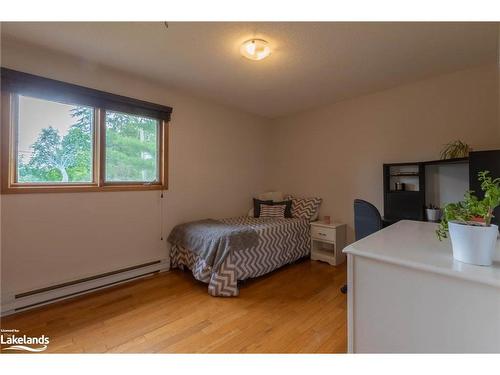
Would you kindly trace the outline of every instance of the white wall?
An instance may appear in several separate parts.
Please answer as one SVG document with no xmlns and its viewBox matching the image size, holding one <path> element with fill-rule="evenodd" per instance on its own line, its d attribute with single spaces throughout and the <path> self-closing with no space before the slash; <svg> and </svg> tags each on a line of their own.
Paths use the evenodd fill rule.
<svg viewBox="0 0 500 375">
<path fill-rule="evenodd" d="M 459 201 L 463 199 L 465 192 L 469 190 L 469 164 L 450 164 L 448 165 L 433 165 L 427 166 L 425 170 L 426 200 L 426 205 L 433 204 L 442 207 L 446 204 Z"/>
<path fill-rule="evenodd" d="M 173 226 L 181 222 L 208 217 L 236 216 L 247 212 L 253 195 L 266 190 L 268 151 L 266 143 L 268 127 L 267 120 L 167 89 L 160 84 L 104 67 L 93 65 L 66 55 L 29 45 L 4 41 L 2 45 L 2 66 L 174 107 L 170 128 L 169 173 L 169 189 L 163 202 L 163 228 L 161 228 L 160 192 L 128 192 L 29 194 L 3 195 L 1 211 L 3 240 L 2 253 L 2 299 L 12 294 L 166 257 L 167 249 L 165 241 L 160 241 L 161 232 L 168 233 Z"/>
<path fill-rule="evenodd" d="M 497 116 L 498 98 L 498 75 L 496 65 L 491 65 L 449 74 L 361 97 L 276 120 L 273 129 L 273 185 L 286 191 L 308 196 L 321 196 L 324 200 L 321 210 L 321 216 L 326 214 L 349 225 L 349 239 L 353 240 L 353 200 L 358 197 L 372 202 L 383 212 L 383 192 L 382 163 L 438 159 L 443 144 L 456 139 L 461 139 L 471 144 L 474 150 L 500 148 L 499 125 Z"/>
<path fill-rule="evenodd" d="M 352 200 L 357 197 L 369 200 L 382 209 L 382 162 L 435 159 L 444 143 L 459 138 L 471 143 L 475 149 L 500 148 L 498 117 L 498 74 L 495 66 L 481 67 L 434 78 L 271 121 L 230 109 L 167 89 L 163 85 L 55 52 L 15 42 L 2 44 L 2 66 L 174 107 L 170 130 L 169 169 L 169 190 L 161 206 L 158 192 L 139 192 L 3 195 L 1 204 L 2 254 L 2 298 L 11 294 L 152 260 L 167 257 L 167 245 L 158 238 L 177 223 L 207 217 L 235 216 L 247 211 L 253 194 L 270 189 L 277 189 L 301 195 L 320 196 L 324 198 L 321 214 L 329 214 L 335 219 L 348 223 L 352 240 Z M 160 227 L 161 207 L 163 208 L 163 228 Z"/>
</svg>

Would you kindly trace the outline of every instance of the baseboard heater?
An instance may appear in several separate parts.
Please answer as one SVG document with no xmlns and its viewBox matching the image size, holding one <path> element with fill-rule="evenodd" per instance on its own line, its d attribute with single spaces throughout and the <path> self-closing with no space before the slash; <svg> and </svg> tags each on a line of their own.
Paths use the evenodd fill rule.
<svg viewBox="0 0 500 375">
<path fill-rule="evenodd" d="M 69 298 L 88 293 L 145 277 L 149 276 L 162 271 L 168 270 L 168 264 L 163 259 L 149 262 L 116 270 L 50 286 L 29 291 L 18 293 L 13 296 L 13 300 L 9 301 L 2 306 L 2 315 L 7 315 Z"/>
</svg>

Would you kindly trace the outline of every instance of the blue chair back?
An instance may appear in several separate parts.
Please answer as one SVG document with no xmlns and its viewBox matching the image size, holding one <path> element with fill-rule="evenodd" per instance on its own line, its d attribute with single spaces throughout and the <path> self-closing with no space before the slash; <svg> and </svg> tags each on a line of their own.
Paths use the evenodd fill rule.
<svg viewBox="0 0 500 375">
<path fill-rule="evenodd" d="M 381 216 L 377 208 L 372 204 L 366 201 L 359 199 L 354 199 L 354 215 L 355 237 L 356 241 L 361 239 L 381 229 L 383 224 Z"/>
</svg>

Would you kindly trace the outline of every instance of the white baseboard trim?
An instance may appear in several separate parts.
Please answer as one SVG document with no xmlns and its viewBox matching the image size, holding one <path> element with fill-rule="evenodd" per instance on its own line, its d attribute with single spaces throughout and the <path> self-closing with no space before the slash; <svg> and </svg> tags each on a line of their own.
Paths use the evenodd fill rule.
<svg viewBox="0 0 500 375">
<path fill-rule="evenodd" d="M 169 270 L 169 261 L 163 260 L 158 263 L 114 274 L 93 279 L 94 280 L 85 281 L 51 290 L 17 298 L 13 295 L 9 295 L 2 304 L 1 309 L 0 316 L 5 316 L 22 311 L 24 311 L 63 300 L 121 284 L 149 276 L 156 272 L 163 272 Z"/>
</svg>

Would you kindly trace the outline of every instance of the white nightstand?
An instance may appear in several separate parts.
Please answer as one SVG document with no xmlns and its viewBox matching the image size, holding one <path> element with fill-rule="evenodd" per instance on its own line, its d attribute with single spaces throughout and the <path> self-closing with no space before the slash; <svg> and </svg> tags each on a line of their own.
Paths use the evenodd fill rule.
<svg viewBox="0 0 500 375">
<path fill-rule="evenodd" d="M 345 246 L 346 232 L 346 225 L 341 223 L 336 223 L 326 224 L 319 221 L 311 222 L 311 259 L 327 262 L 331 265 L 339 265 L 345 261 L 345 255 L 341 252 Z"/>
</svg>

